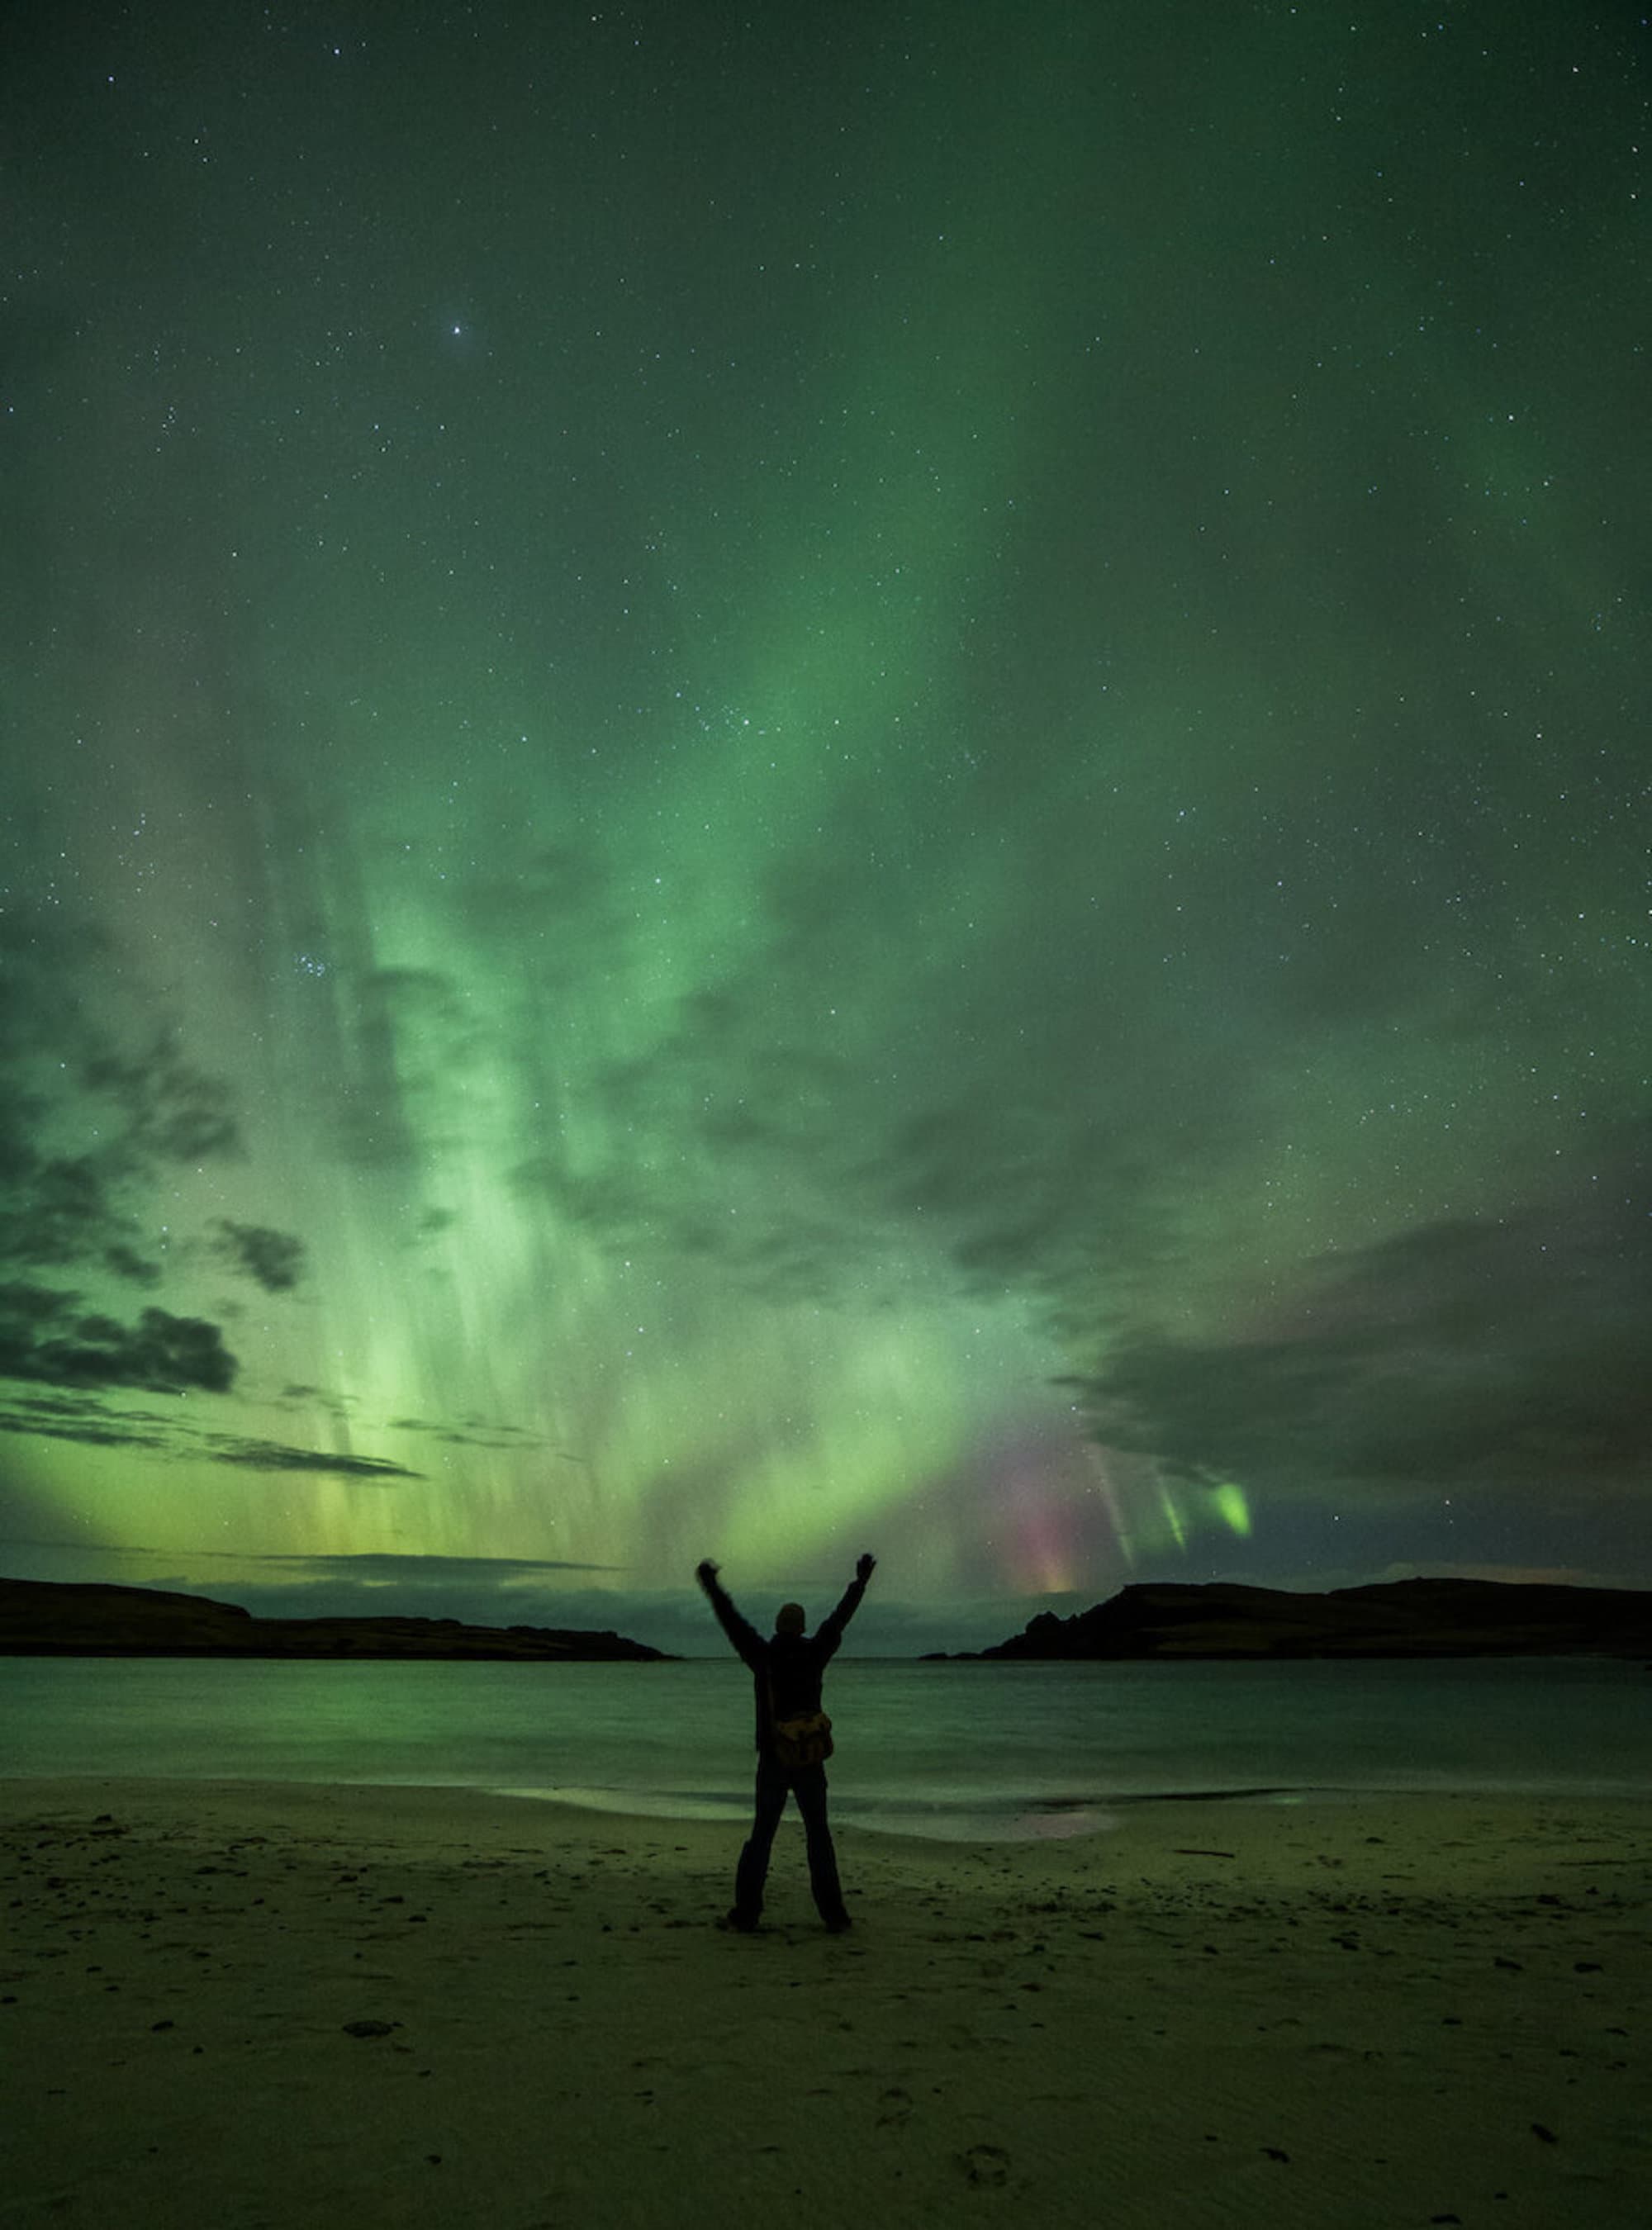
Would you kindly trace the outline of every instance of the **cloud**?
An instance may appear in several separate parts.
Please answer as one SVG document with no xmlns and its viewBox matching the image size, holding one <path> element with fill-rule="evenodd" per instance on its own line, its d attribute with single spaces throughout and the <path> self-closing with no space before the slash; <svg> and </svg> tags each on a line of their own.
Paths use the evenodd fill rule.
<svg viewBox="0 0 1652 2230">
<path fill-rule="evenodd" d="M 36 1286 L 15 1282 L 0 1289 L 0 1376 L 74 1387 L 130 1386 L 171 1393 L 191 1389 L 226 1393 L 235 1380 L 237 1360 L 224 1348 L 218 1326 L 199 1319 L 177 1317 L 157 1307 L 145 1308 L 136 1325 L 126 1325 L 102 1314 L 81 1312 L 75 1296 Z"/>
<path fill-rule="evenodd" d="M 112 1273 L 130 1283 L 153 1286 L 161 1282 L 162 1273 L 158 1264 L 124 1242 L 115 1241 L 104 1247 L 102 1257 L 105 1265 Z"/>
<path fill-rule="evenodd" d="M 235 1560 L 258 1565 L 279 1565 L 289 1570 L 294 1577 L 395 1583 L 417 1588 L 503 1583 L 539 1573 L 567 1571 L 619 1571 L 625 1567 L 533 1557 L 481 1557 L 387 1552 L 363 1552 L 355 1554 L 286 1556 L 268 1555 Z"/>
<path fill-rule="evenodd" d="M 204 1452 L 216 1463 L 265 1471 L 320 1473 L 365 1479 L 419 1479 L 424 1474 L 389 1460 L 300 1448 L 264 1440 L 209 1434 L 204 1440 Z"/>
<path fill-rule="evenodd" d="M 468 1415 L 452 1424 L 408 1417 L 397 1417 L 387 1421 L 386 1429 L 431 1436 L 447 1445 L 480 1447 L 495 1449 L 544 1447 L 544 1437 L 524 1428 Z M 583 1460 L 561 1451 L 552 1451 L 565 1460 Z"/>
<path fill-rule="evenodd" d="M 218 1220 L 219 1251 L 268 1292 L 290 1292 L 298 1283 L 305 1269 L 305 1247 L 300 1239 L 262 1226 L 239 1223 L 228 1219 Z"/>
<path fill-rule="evenodd" d="M 81 1080 L 87 1092 L 113 1101 L 126 1119 L 126 1146 L 132 1157 L 188 1163 L 238 1152 L 241 1143 L 228 1084 L 197 1069 L 184 1054 L 174 1030 L 162 1027 L 142 1052 L 129 1057 L 110 1048 L 91 1053 L 84 1061 Z"/>
<path fill-rule="evenodd" d="M 530 939 L 535 944 L 535 976 L 560 986 L 577 977 L 591 949 L 611 941 L 616 931 L 616 901 L 608 869 L 597 851 L 590 846 L 532 844 L 498 872 L 475 874 L 458 886 L 455 901 L 459 915 L 471 934 L 484 942 L 519 950 Z"/>
<path fill-rule="evenodd" d="M 171 1431 L 162 1423 L 108 1414 L 95 1405 L 20 1399 L 0 1408 L 0 1430 L 16 1435 L 37 1437 L 88 1446 L 141 1447 L 167 1453 L 173 1445 Z"/>
<path fill-rule="evenodd" d="M 332 1108 L 333 1133 L 340 1157 L 352 1167 L 406 1172 L 421 1166 L 433 1148 L 464 1136 L 474 1117 L 466 1084 L 476 1064 L 480 1038 L 463 990 L 455 978 L 429 969 L 378 969 L 340 964 L 336 1058 L 339 1087 Z"/>
<path fill-rule="evenodd" d="M 1652 1226 L 1646 1218 L 1582 1202 L 1533 1207 L 1495 1221 L 1449 1220 L 1310 1265 L 1260 1328 L 1200 1342 L 1149 1333 L 1120 1343 L 1098 1370 L 1075 1380 L 1100 1440 L 1155 1453 L 1174 1470 L 1306 1491 L 1354 1483 L 1384 1491 L 1483 1485 L 1571 1493 L 1623 1491 L 1641 1483 L 1652 1424 L 1652 1385 L 1645 1369 L 1645 1296 L 1652 1288 Z"/>
<path fill-rule="evenodd" d="M 137 1448 L 174 1461 L 202 1460 L 246 1470 L 340 1476 L 367 1482 L 422 1479 L 426 1474 L 390 1459 L 316 1449 L 262 1438 L 225 1434 L 206 1427 L 184 1408 L 162 1413 L 111 1408 L 86 1380 L 62 1382 L 85 1388 L 81 1392 L 14 1397 L 0 1403 L 0 1432 L 96 1447 Z M 103 1386 L 155 1382 L 104 1378 Z M 158 1385 L 156 1390 L 178 1393 L 187 1389 L 177 1385 Z"/>
<path fill-rule="evenodd" d="M 1274 1069 L 1317 1022 L 1280 990 L 1231 988 L 1228 944 L 1213 934 L 1168 977 L 1161 940 L 1192 938 L 1192 916 L 1119 871 L 1100 886 L 1086 819 L 1025 797 L 1000 815 L 999 847 L 984 860 L 964 804 L 926 835 L 926 868 L 868 880 L 849 800 L 842 826 L 763 877 L 742 936 L 625 1056 L 593 1066 L 580 1091 L 591 1118 L 574 1142 L 547 1126 L 523 1139 L 509 1182 L 612 1245 L 712 1264 L 769 1299 L 851 1297 L 907 1285 L 913 1268 L 969 1292 L 1027 1294 L 1062 1336 L 1090 1334 L 1165 1296 L 1189 1228 L 1268 1130 Z M 965 887 L 979 879 L 978 919 L 960 923 L 959 861 Z"/>
<path fill-rule="evenodd" d="M 35 1152 L 22 1138 L 13 1134 L 4 1140 L 0 1176 L 5 1186 L 4 1206 L 0 1210 L 0 1248 L 6 1261 L 16 1266 L 59 1266 L 93 1258 L 117 1242 L 129 1227 L 110 1201 L 108 1172 L 90 1155 L 45 1155 Z"/>
<path fill-rule="evenodd" d="M 282 1387 L 280 1399 L 283 1404 L 313 1402 L 328 1408 L 342 1420 L 357 1406 L 358 1397 L 350 1394 L 340 1394 L 305 1382 L 289 1382 Z"/>
<path fill-rule="evenodd" d="M 163 1273 L 133 1209 L 168 1164 L 230 1155 L 241 1150 L 229 1087 L 188 1060 L 171 1027 L 151 1024 L 135 1048 L 119 1044 L 113 1026 L 99 1021 L 100 991 L 113 951 L 113 941 L 92 923 L 67 924 L 44 909 L 16 908 L 0 918 L 0 962 L 9 993 L 0 1016 L 0 1280 L 11 1278 L 0 1290 L 0 1376 L 74 1387 L 120 1386 L 228 1392 L 238 1368 L 217 1324 L 157 1307 L 145 1308 L 135 1323 L 33 1280 L 35 1271 L 102 1273 L 128 1285 L 158 1286 Z"/>
</svg>

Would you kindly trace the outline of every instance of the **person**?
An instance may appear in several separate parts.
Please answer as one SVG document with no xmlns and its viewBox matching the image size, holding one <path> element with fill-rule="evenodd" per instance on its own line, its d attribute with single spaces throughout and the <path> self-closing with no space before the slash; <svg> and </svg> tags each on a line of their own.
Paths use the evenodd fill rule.
<svg viewBox="0 0 1652 2230">
<path fill-rule="evenodd" d="M 771 1845 L 789 1795 L 795 1795 L 805 1827 L 811 1891 L 821 1918 L 829 1931 L 842 1932 L 852 1925 L 844 1905 L 827 1812 L 827 1779 L 823 1763 L 789 1763 L 780 1755 L 777 1725 L 820 1714 L 823 1669 L 838 1647 L 846 1626 L 861 1603 L 876 1561 L 868 1553 L 858 1560 L 855 1576 L 837 1606 L 811 1637 L 803 1606 L 788 1602 L 777 1613 L 774 1634 L 766 1641 L 739 1613 L 719 1580 L 720 1565 L 707 1559 L 697 1566 L 697 1576 L 728 1640 L 754 1675 L 758 1761 L 753 1824 L 737 1865 L 734 1903 L 722 1924 L 747 1933 L 759 1926 Z"/>
</svg>

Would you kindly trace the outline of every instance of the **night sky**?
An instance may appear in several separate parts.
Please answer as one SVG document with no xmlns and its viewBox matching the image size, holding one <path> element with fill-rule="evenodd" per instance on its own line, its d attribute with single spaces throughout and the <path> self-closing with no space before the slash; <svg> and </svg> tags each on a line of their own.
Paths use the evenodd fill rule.
<svg viewBox="0 0 1652 2230">
<path fill-rule="evenodd" d="M 718 1648 L 691 1575 L 707 1554 L 755 1616 L 792 1593 L 821 1615 L 868 1547 L 881 1559 L 861 1647 L 967 1647 L 1149 1578 L 1329 1586 L 1435 1570 L 1649 1584 L 1649 328 L 1647 18 L 1624 7 L 1266 4 L 273 6 L 16 9 L 0 72 L 1 425 L 0 1569 L 185 1586 L 267 1609 L 378 1609 L 603 1626 Z"/>
</svg>

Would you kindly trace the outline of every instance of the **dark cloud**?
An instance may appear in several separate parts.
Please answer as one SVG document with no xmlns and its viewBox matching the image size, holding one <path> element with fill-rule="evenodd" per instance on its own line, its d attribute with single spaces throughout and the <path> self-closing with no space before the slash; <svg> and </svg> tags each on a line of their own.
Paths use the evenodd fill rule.
<svg viewBox="0 0 1652 2230">
<path fill-rule="evenodd" d="M 298 1283 L 305 1269 L 305 1248 L 301 1240 L 268 1228 L 220 1219 L 217 1228 L 220 1236 L 220 1251 L 265 1290 L 271 1292 L 290 1292 Z"/>
<path fill-rule="evenodd" d="M 455 980 L 436 970 L 341 966 L 338 972 L 339 989 L 332 1022 L 337 1042 L 326 1056 L 335 1070 L 332 1117 L 339 1153 L 352 1167 L 407 1175 L 428 1161 L 432 1149 L 463 1135 L 471 1118 L 463 1084 L 474 1061 L 478 1035 L 462 989 Z M 371 940 L 362 925 L 358 940 L 365 950 Z"/>
<path fill-rule="evenodd" d="M 1100 1440 L 1156 1453 L 1174 1469 L 1307 1492 L 1353 1483 L 1388 1491 L 1490 1485 L 1574 1495 L 1628 1489 L 1642 1479 L 1652 1427 L 1652 1380 L 1646 1372 L 1646 1298 L 1652 1290 L 1652 1225 L 1645 1215 L 1578 1202 L 1567 1210 L 1534 1208 L 1494 1221 L 1446 1221 L 1315 1263 L 1262 1325 L 1244 1334 L 1197 1342 L 1152 1334 L 1121 1342 L 1098 1371 L 1077 1382 Z"/>
<path fill-rule="evenodd" d="M 241 1142 L 228 1084 L 199 1070 L 184 1056 L 174 1031 L 165 1028 L 157 1033 L 145 1050 L 135 1057 L 105 1049 L 87 1056 L 81 1077 L 87 1091 L 113 1102 L 126 1117 L 126 1149 L 134 1157 L 190 1163 L 238 1152 Z"/>
<path fill-rule="evenodd" d="M 81 1312 L 75 1296 L 32 1285 L 14 1283 L 0 1289 L 0 1376 L 74 1387 L 132 1386 L 172 1393 L 192 1389 L 226 1393 L 235 1380 L 237 1361 L 223 1346 L 219 1327 L 202 1320 L 176 1317 L 159 1308 L 145 1308 L 134 1326 L 100 1314 Z"/>
<path fill-rule="evenodd" d="M 448 1445 L 483 1447 L 494 1448 L 538 1447 L 545 1446 L 543 1438 L 523 1428 L 469 1415 L 450 1424 L 410 1417 L 389 1419 L 386 1429 L 429 1435 Z"/>
<path fill-rule="evenodd" d="M 359 1006 L 367 1027 L 390 1031 L 402 1051 L 410 1036 L 436 1060 L 461 1055 L 470 1047 L 473 1027 L 462 990 L 454 978 L 430 969 L 380 968 L 362 977 L 358 992 Z"/>
<path fill-rule="evenodd" d="M 111 1408 L 87 1379 L 67 1379 L 61 1383 L 86 1390 L 21 1395 L 0 1402 L 0 1433 L 100 1447 L 129 1448 L 178 1460 L 200 1459 L 244 1470 L 326 1474 L 367 1481 L 419 1479 L 425 1474 L 390 1460 L 321 1450 L 251 1436 L 233 1435 L 207 1429 L 181 1407 L 177 1413 Z M 145 1382 L 168 1393 L 185 1389 L 155 1378 L 142 1381 L 104 1376 L 95 1384 L 106 1387 Z M 10 1296 L 0 1293 L 0 1343 L 4 1341 L 5 1311 Z"/>
<path fill-rule="evenodd" d="M 140 1260 L 130 1237 L 137 1225 L 118 1206 L 118 1189 L 125 1173 L 124 1161 L 107 1153 L 36 1153 L 17 1138 L 10 1138 L 0 1173 L 0 1260 L 17 1269 L 55 1269 L 101 1258 L 122 1275 L 121 1264 Z"/>
<path fill-rule="evenodd" d="M 224 1156 L 240 1150 L 229 1087 L 187 1059 L 172 1028 L 156 1026 L 137 1052 L 123 1049 L 98 1016 L 98 989 L 113 958 L 113 941 L 94 924 L 68 925 L 43 909 L 18 908 L 0 920 L 0 958 L 9 992 L 0 1020 L 0 1278 L 13 1277 L 0 1304 L 0 1373 L 68 1386 L 121 1385 L 228 1392 L 237 1370 L 217 1325 L 158 1308 L 145 1309 L 135 1325 L 29 1279 L 33 1271 L 102 1272 L 128 1285 L 158 1286 L 164 1273 L 135 1208 L 170 1164 Z"/>
<path fill-rule="evenodd" d="M 109 1414 L 95 1403 L 33 1399 L 15 1399 L 0 1407 L 0 1430 L 15 1435 L 35 1437 L 94 1447 L 129 1447 L 164 1453 L 176 1444 L 166 1422 Z"/>
<path fill-rule="evenodd" d="M 391 1582 L 418 1587 L 508 1582 L 522 1576 L 550 1571 L 619 1570 L 625 1568 L 533 1557 L 475 1557 L 380 1552 L 336 1555 L 268 1556 L 236 1560 L 261 1565 L 280 1565 L 307 1579 L 357 1580 L 378 1583 Z"/>
<path fill-rule="evenodd" d="M 124 1242 L 115 1241 L 104 1247 L 102 1257 L 105 1266 L 117 1276 L 130 1283 L 153 1286 L 161 1282 L 162 1273 L 158 1264 Z"/>
<path fill-rule="evenodd" d="M 545 966 L 556 976 L 566 972 L 570 947 L 584 948 L 592 938 L 597 923 L 608 924 L 612 905 L 605 867 L 595 851 L 565 845 L 540 845 L 526 849 L 512 863 L 509 873 L 478 874 L 461 886 L 455 898 L 461 918 L 481 937 L 518 943 L 526 938 L 548 938 Z"/>
<path fill-rule="evenodd" d="M 422 1478 L 424 1474 L 387 1460 L 301 1448 L 263 1440 L 211 1434 L 205 1437 L 203 1448 L 214 1462 L 255 1470 L 332 1473 L 364 1480 Z"/>
</svg>

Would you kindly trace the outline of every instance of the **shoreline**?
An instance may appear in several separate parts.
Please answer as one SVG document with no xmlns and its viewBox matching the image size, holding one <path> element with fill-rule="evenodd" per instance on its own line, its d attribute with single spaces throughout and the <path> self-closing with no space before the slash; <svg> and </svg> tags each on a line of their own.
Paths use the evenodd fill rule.
<svg viewBox="0 0 1652 2230">
<path fill-rule="evenodd" d="M 1114 1838 L 1165 1812 L 1197 1808 L 1280 1814 L 1400 1806 L 1419 1820 L 1430 1806 L 1607 1808 L 1633 1816 L 1639 1807 L 1652 1824 L 1652 1786 L 1627 1777 L 1613 1782 L 1495 1781 L 1444 1787 L 1411 1782 L 1279 1782 L 1226 1787 L 1116 1789 L 1091 1793 L 975 1790 L 895 1799 L 874 1791 L 834 1787 L 830 1803 L 834 1831 L 925 1847 Z M 317 1779 L 300 1776 L 8 1772 L 0 1766 L 0 1824 L 12 1809 L 7 1791 L 107 1791 L 142 1806 L 152 1791 L 163 1808 L 216 1817 L 231 1798 L 258 1810 L 268 1801 L 278 1813 L 285 1798 L 301 1809 L 332 1792 L 345 1801 L 402 1806 L 410 1823 L 417 1819 L 421 1798 L 454 1805 L 522 1807 L 547 1813 L 566 1822 L 612 1822 L 616 1832 L 692 1828 L 743 1838 L 751 1815 L 749 1786 L 692 1791 L 622 1785 L 375 1777 Z M 788 1805 L 781 1828 L 801 1826 L 795 1805 Z"/>
<path fill-rule="evenodd" d="M 1412 2220 L 1642 2230 L 1652 2160 L 1636 2068 L 1652 2038 L 1652 1797 L 1387 1795 L 1281 1805 L 1193 1797 L 1128 1808 L 1107 1834 L 955 1843 L 836 1825 L 853 1932 L 828 1937 L 811 1912 L 800 1834 L 777 1838 L 764 1930 L 747 1938 L 719 1930 L 744 1825 L 614 1814 L 449 1786 L 66 1778 L 0 1781 L 0 1839 L 11 1929 L 0 1965 L 0 2033 L 18 2076 L 0 2222 L 120 2223 L 141 2230 L 326 2230 L 429 2223 L 500 2230 L 604 2224 L 942 2224 L 969 2207 L 992 2220 L 1186 2229 L 1246 2222 L 1384 2230 Z"/>
</svg>

